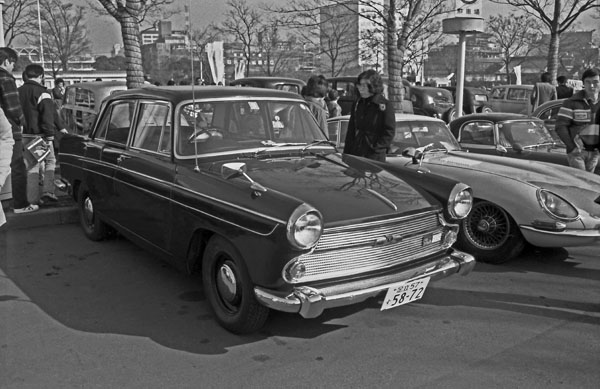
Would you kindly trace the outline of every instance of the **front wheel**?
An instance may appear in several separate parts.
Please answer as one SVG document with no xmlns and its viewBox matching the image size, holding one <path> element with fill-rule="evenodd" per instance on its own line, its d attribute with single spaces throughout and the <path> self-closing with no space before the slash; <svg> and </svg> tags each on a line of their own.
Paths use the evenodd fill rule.
<svg viewBox="0 0 600 389">
<path fill-rule="evenodd" d="M 479 201 L 474 204 L 472 209 L 468 216 L 461 221 L 458 239 L 458 246 L 473 255 L 478 260 L 489 263 L 498 264 L 506 262 L 514 258 L 522 251 L 525 246 L 525 241 L 515 222 L 506 211 L 491 202 L 485 201 Z"/>
<path fill-rule="evenodd" d="M 213 236 L 207 244 L 202 263 L 202 275 L 204 291 L 220 325 L 232 332 L 238 334 L 244 334 L 256 331 L 262 327 L 266 321 L 270 310 L 257 302 L 255 297 L 252 283 L 244 263 L 232 244 L 220 236 Z"/>
<path fill-rule="evenodd" d="M 108 226 L 98 217 L 94 201 L 86 185 L 82 183 L 79 188 L 77 200 L 78 200 L 78 207 L 80 223 L 85 234 L 90 240 L 97 241 L 103 240 L 108 235 Z"/>
</svg>

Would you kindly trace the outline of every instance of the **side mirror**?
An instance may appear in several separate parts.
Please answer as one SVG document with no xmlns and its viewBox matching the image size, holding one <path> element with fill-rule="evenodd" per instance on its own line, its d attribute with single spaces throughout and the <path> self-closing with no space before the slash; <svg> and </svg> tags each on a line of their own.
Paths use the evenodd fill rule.
<svg viewBox="0 0 600 389">
<path fill-rule="evenodd" d="M 241 162 L 236 162 L 234 163 L 227 163 L 222 165 L 221 170 L 221 176 L 225 179 L 229 179 L 244 175 L 245 175 L 247 171 L 247 167 L 245 163 Z"/>
<path fill-rule="evenodd" d="M 512 145 L 514 150 L 520 153 L 521 152 L 525 151 L 524 150 L 523 146 L 519 143 L 515 143 Z"/>
<path fill-rule="evenodd" d="M 418 164 L 420 160 L 421 160 L 423 156 L 423 152 L 413 147 L 408 147 L 402 151 L 402 156 L 409 157 L 413 158 L 412 159 L 412 163 L 414 164 Z"/>
<path fill-rule="evenodd" d="M 500 145 L 496 145 L 495 150 L 496 148 L 497 153 L 501 154 L 499 155 L 503 155 L 507 154 L 507 150 L 504 146 Z"/>
</svg>

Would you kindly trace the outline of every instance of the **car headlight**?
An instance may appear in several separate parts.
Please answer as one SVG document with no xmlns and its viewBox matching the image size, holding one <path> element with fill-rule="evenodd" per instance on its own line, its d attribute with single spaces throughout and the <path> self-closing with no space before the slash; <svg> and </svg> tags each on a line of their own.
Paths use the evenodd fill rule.
<svg viewBox="0 0 600 389">
<path fill-rule="evenodd" d="M 553 193 L 543 189 L 539 189 L 537 193 L 538 200 L 544 211 L 552 217 L 565 221 L 573 221 L 578 219 L 579 215 L 577 209 L 567 201 L 559 196 Z"/>
<path fill-rule="evenodd" d="M 451 192 L 448 200 L 447 209 L 450 216 L 455 219 L 462 219 L 466 217 L 471 210 L 473 203 L 473 199 L 472 190 L 468 185 L 461 183 L 457 183 L 454 187 Z"/>
<path fill-rule="evenodd" d="M 306 204 L 302 204 L 294 210 L 287 223 L 287 237 L 292 246 L 298 249 L 308 249 L 315 245 L 318 241 L 321 235 L 323 227 L 322 216 L 317 210 L 311 207 Z"/>
</svg>

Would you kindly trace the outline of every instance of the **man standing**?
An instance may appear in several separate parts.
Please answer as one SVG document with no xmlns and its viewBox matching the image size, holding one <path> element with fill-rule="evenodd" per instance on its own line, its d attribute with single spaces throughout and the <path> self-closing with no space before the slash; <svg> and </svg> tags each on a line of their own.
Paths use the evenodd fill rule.
<svg viewBox="0 0 600 389">
<path fill-rule="evenodd" d="M 3 111 L 11 125 L 14 142 L 11 164 L 11 179 L 13 203 L 15 213 L 27 213 L 36 211 L 40 208 L 36 205 L 29 204 L 27 197 L 27 176 L 25 164 L 23 157 L 22 126 L 25 120 L 23 116 L 16 85 L 12 72 L 18 57 L 15 51 L 7 47 L 0 47 L 0 107 Z"/>
<path fill-rule="evenodd" d="M 535 84 L 532 92 L 531 99 L 532 111 L 540 105 L 548 101 L 557 99 L 557 92 L 555 87 L 551 83 L 551 76 L 549 72 L 544 72 L 541 76 L 541 81 Z"/>
<path fill-rule="evenodd" d="M 42 66 L 35 64 L 30 64 L 25 69 L 24 74 L 25 82 L 19 89 L 19 96 L 26 122 L 24 133 L 41 136 L 48 145 L 50 151 L 47 157 L 38 165 L 34 166 L 30 172 L 43 174 L 43 190 L 40 200 L 41 204 L 59 201 L 54 193 L 54 179 L 56 164 L 56 159 L 53 144 L 55 132 L 55 123 L 56 109 L 51 95 L 43 84 L 44 80 L 44 70 Z M 30 174 L 32 178 L 37 174 Z M 30 183 L 34 186 L 34 181 Z"/>
<path fill-rule="evenodd" d="M 12 127 L 10 123 L 7 119 L 2 109 L 0 107 L 0 190 L 3 187 L 7 178 L 10 173 L 10 166 L 14 142 L 12 132 Z M 6 223 L 6 218 L 0 203 L 0 226 Z"/>
<path fill-rule="evenodd" d="M 582 78 L 584 89 L 576 93 L 570 98 L 564 101 L 557 115 L 556 127 L 556 133 L 565 144 L 569 163 L 571 167 L 594 172 L 599 160 L 600 151 L 600 132 L 598 123 L 594 123 L 594 118 L 600 105 L 599 99 L 600 85 L 600 70 L 591 68 L 584 71 Z"/>
<path fill-rule="evenodd" d="M 558 86 L 556 87 L 557 95 L 557 99 L 559 99 L 568 98 L 572 96 L 574 92 L 573 88 L 567 85 L 567 78 L 564 76 L 558 76 L 557 79 Z"/>
</svg>

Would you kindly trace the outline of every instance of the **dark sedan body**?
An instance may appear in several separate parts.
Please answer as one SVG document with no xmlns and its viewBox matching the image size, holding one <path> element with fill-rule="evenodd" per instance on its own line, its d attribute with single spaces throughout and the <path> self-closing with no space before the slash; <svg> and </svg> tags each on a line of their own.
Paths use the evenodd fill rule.
<svg viewBox="0 0 600 389">
<path fill-rule="evenodd" d="M 473 268 L 474 257 L 450 248 L 456 239 L 457 221 L 467 215 L 471 205 L 471 191 L 466 185 L 441 177 L 433 177 L 422 186 L 409 169 L 388 171 L 361 158 L 340 155 L 321 132 L 303 98 L 291 93 L 259 88 L 207 87 L 192 89 L 188 87 L 154 87 L 118 93 L 106 100 L 91 136 L 69 136 L 61 148 L 61 172 L 78 204 L 83 231 L 89 238 L 99 240 L 112 228 L 188 271 L 200 270 L 205 293 L 219 323 L 232 332 L 243 333 L 258 330 L 266 320 L 269 309 L 298 313 L 307 318 L 317 317 L 326 308 L 352 304 L 388 290 L 382 310 L 418 299 L 429 282 L 456 273 L 466 274 Z"/>
</svg>

